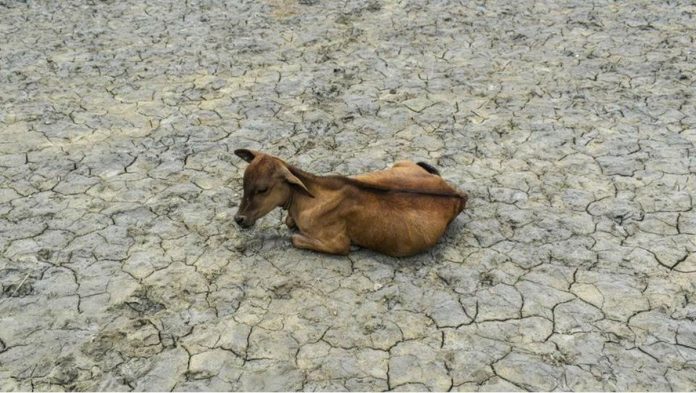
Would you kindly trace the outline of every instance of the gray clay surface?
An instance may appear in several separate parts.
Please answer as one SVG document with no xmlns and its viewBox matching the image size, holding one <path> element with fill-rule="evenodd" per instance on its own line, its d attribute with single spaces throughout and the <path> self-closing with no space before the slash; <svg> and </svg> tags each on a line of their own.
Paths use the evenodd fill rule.
<svg viewBox="0 0 696 393">
<path fill-rule="evenodd" d="M 11 1 L 0 1 L 0 386 L 1 390 L 239 390 L 696 390 L 696 102 L 696 5 L 687 1 L 486 1 L 159 1 Z M 360 249 L 343 258 L 292 249 L 278 210 L 244 233 L 233 224 L 245 164 L 231 152 L 240 147 L 264 150 L 314 172 L 351 174 L 383 168 L 400 159 L 427 160 L 470 195 L 470 204 L 431 253 L 396 260 Z"/>
</svg>

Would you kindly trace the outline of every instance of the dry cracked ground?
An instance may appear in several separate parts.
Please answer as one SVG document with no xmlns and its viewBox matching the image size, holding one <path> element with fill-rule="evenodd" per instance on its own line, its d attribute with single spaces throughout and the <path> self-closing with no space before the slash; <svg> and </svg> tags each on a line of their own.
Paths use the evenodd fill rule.
<svg viewBox="0 0 696 393">
<path fill-rule="evenodd" d="M 5 390 L 696 390 L 696 129 L 695 71 L 696 5 L 685 1 L 586 2 L 346 1 L 311 0 L 146 2 L 128 1 L 0 1 L 0 331 L 0 389 Z M 351 174 L 382 168 L 400 159 L 426 160 L 439 167 L 444 177 L 470 193 L 470 204 L 432 252 L 398 260 L 360 249 L 343 258 L 292 249 L 279 212 L 274 212 L 245 233 L 233 225 L 245 165 L 231 151 L 241 147 L 265 150 L 313 172 Z"/>
</svg>

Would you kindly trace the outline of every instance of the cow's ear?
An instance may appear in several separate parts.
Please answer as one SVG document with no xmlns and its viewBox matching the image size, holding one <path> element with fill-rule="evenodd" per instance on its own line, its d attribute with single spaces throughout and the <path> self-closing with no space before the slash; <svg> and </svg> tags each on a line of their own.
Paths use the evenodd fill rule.
<svg viewBox="0 0 696 393">
<path fill-rule="evenodd" d="M 259 153 L 258 152 L 246 149 L 238 149 L 234 151 L 235 154 L 247 162 L 252 162 L 255 157 L 259 155 Z"/>
<path fill-rule="evenodd" d="M 282 173 L 283 177 L 290 185 L 300 189 L 308 195 L 313 198 L 314 196 L 307 188 L 304 183 L 287 168 L 288 167 L 282 166 Z"/>
</svg>

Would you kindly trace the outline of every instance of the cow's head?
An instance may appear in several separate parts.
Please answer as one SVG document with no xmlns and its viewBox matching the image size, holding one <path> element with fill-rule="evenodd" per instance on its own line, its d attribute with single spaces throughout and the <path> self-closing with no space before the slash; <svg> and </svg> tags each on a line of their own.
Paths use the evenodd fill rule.
<svg viewBox="0 0 696 393">
<path fill-rule="evenodd" d="M 236 223 L 243 227 L 250 227 L 260 218 L 266 215 L 275 208 L 284 206 L 290 199 L 294 191 L 300 191 L 311 195 L 304 183 L 289 170 L 287 164 L 276 157 L 259 152 L 245 149 L 237 149 L 234 153 L 249 163 L 244 173 L 243 184 L 243 197 L 239 208 L 234 218 Z"/>
</svg>

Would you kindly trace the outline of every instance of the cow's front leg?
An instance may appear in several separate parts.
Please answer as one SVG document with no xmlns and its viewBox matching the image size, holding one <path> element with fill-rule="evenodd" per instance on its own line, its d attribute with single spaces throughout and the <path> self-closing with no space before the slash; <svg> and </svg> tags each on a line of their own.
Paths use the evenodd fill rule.
<svg viewBox="0 0 696 393">
<path fill-rule="evenodd" d="M 347 236 L 337 236 L 329 240 L 314 239 L 300 233 L 297 233 L 292 236 L 292 242 L 295 247 L 300 248 L 308 249 L 331 254 L 347 255 L 350 250 L 350 241 Z"/>
<path fill-rule="evenodd" d="M 288 213 L 285 220 L 285 223 L 289 229 L 293 229 L 297 228 L 297 226 L 295 222 L 290 213 Z"/>
</svg>

